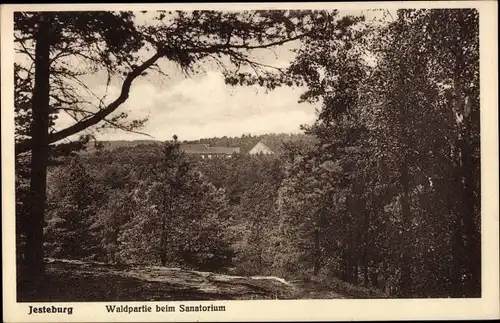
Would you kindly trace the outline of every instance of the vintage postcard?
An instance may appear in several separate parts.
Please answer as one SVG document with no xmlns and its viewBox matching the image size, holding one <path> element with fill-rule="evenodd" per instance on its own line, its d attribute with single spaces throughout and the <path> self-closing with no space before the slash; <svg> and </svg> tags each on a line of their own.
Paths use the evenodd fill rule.
<svg viewBox="0 0 500 323">
<path fill-rule="evenodd" d="M 474 319 L 499 318 L 498 100 L 497 1 L 425 2 L 300 3 L 109 4 L 5 5 L 1 7 L 1 54 L 3 306 L 5 322 L 345 321 L 365 320 Z"/>
</svg>

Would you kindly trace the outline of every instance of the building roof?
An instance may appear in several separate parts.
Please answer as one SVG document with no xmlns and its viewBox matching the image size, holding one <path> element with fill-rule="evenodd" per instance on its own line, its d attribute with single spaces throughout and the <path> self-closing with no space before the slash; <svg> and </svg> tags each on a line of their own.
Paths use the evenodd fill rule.
<svg viewBox="0 0 500 323">
<path fill-rule="evenodd" d="M 261 141 L 260 140 L 249 152 L 249 154 L 253 155 L 256 154 L 274 154 L 274 152 Z"/>
<path fill-rule="evenodd" d="M 235 153 L 240 153 L 240 147 L 231 147 L 215 146 L 211 146 L 207 144 L 181 144 L 179 148 L 188 154 L 222 154 L 229 155 Z"/>
</svg>

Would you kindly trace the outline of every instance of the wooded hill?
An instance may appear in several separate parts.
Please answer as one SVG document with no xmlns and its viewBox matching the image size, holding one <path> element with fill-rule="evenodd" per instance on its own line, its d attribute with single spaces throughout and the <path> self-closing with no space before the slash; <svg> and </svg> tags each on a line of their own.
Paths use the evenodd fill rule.
<svg viewBox="0 0 500 323">
<path fill-rule="evenodd" d="M 250 149 L 257 144 L 260 140 L 274 152 L 280 154 L 290 148 L 295 148 L 299 147 L 304 148 L 314 145 L 318 140 L 313 136 L 299 133 L 291 134 L 279 133 L 281 134 L 271 134 L 257 135 L 245 134 L 239 137 L 229 137 L 225 136 L 221 137 L 205 138 L 187 141 L 186 140 L 181 143 L 190 144 L 207 144 L 211 146 L 232 147 L 241 147 L 241 154 L 247 154 Z M 106 150 L 111 150 L 124 147 L 132 147 L 140 145 L 160 145 L 164 142 L 157 140 L 133 140 L 129 141 L 121 140 L 115 140 L 111 141 L 95 141 L 89 142 L 86 146 L 86 152 L 92 152 L 99 149 Z"/>
</svg>

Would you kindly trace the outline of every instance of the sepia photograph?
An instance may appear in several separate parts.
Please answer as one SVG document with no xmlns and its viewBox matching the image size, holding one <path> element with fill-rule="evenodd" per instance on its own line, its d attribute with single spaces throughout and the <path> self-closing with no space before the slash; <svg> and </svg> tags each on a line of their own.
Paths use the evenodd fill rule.
<svg viewBox="0 0 500 323">
<path fill-rule="evenodd" d="M 485 266 L 492 264 L 498 276 L 498 254 L 485 263 L 485 217 L 498 225 L 498 197 L 486 192 L 497 213 L 484 211 L 485 151 L 498 154 L 498 143 L 484 137 L 485 110 L 494 118 L 498 108 L 482 98 L 484 86 L 480 40 L 480 9 L 473 7 L 428 8 L 419 6 L 399 8 L 388 3 L 345 6 L 331 4 L 309 8 L 204 6 L 152 8 L 136 6 L 74 10 L 70 7 L 11 8 L 9 33 L 2 27 L 2 55 L 8 38 L 13 55 L 7 73 L 2 59 L 2 96 L 5 72 L 11 82 L 9 107 L 2 100 L 2 120 L 9 109 L 11 133 L 1 132 L 12 144 L 12 189 L 2 193 L 2 200 L 12 191 L 10 213 L 3 208 L 3 220 L 11 218 L 3 244 L 11 243 L 12 257 L 6 258 L 16 275 L 9 278 L 15 303 L 30 321 L 69 319 L 79 304 L 96 304 L 103 315 L 161 313 L 166 321 L 183 312 L 230 312 L 231 301 L 294 301 L 367 300 L 387 302 L 394 300 L 484 300 L 487 281 L 498 285 L 498 278 L 485 281 Z M 498 185 L 498 165 L 489 172 Z M 489 237 L 498 243 L 498 231 Z"/>
</svg>

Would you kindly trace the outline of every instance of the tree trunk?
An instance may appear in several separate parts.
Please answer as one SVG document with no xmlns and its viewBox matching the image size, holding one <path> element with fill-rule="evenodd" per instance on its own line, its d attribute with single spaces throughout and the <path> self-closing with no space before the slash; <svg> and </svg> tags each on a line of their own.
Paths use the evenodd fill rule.
<svg viewBox="0 0 500 323">
<path fill-rule="evenodd" d="M 452 266 L 451 282 L 452 286 L 451 294 L 455 297 L 463 297 L 462 276 L 462 272 L 463 264 L 462 255 L 464 250 L 464 246 L 462 236 L 462 229 L 461 220 L 457 217 L 453 223 L 451 240 L 452 254 L 453 257 Z"/>
<path fill-rule="evenodd" d="M 411 222 L 411 211 L 409 203 L 409 194 L 408 169 L 405 157 L 401 167 L 401 181 L 403 192 L 401 202 L 402 206 L 403 226 L 402 224 L 403 233 L 402 263 L 401 266 L 401 293 L 404 298 L 411 295 L 411 263 L 410 244 Z"/>
<path fill-rule="evenodd" d="M 408 74 L 406 67 L 406 62 L 401 61 L 404 58 L 398 58 L 399 62 L 398 71 L 399 75 L 398 86 L 398 106 L 399 136 L 401 141 L 399 147 L 399 176 L 402 193 L 401 201 L 402 221 L 402 253 L 400 290 L 401 296 L 406 297 L 410 296 L 412 287 L 410 262 L 411 262 L 410 248 L 411 222 L 411 213 L 409 197 L 409 182 L 408 151 L 410 148 L 409 134 L 407 132 L 407 112 L 408 106 L 406 103 L 408 98 L 406 96 L 408 92 L 406 86 L 406 78 Z M 404 34 L 404 12 L 400 11 L 398 14 L 400 33 L 399 32 L 400 42 L 400 49 L 404 48 L 403 40 Z"/>
<path fill-rule="evenodd" d="M 450 170 L 449 177 L 447 181 L 443 183 L 443 187 L 439 189 L 447 191 L 446 200 L 446 208 L 450 210 L 450 213 L 446 215 L 449 219 L 451 234 L 450 233 L 451 260 L 450 266 L 451 265 L 449 277 L 451 284 L 449 291 L 452 297 L 463 297 L 462 274 L 462 270 L 464 266 L 463 252 L 464 254 L 463 227 L 460 215 L 460 203 L 456 203 L 460 198 L 460 189 L 462 186 L 462 182 L 459 170 L 459 159 L 455 156 L 459 153 L 454 152 L 446 156 L 450 159 L 450 163 L 442 166 Z M 457 147 L 461 145 L 457 142 L 451 144 Z"/>
<path fill-rule="evenodd" d="M 461 256 L 465 255 L 465 279 L 462 292 L 463 296 L 479 296 L 481 288 L 481 258 L 480 235 L 475 224 L 476 210 L 475 187 L 475 173 L 474 152 L 468 141 L 471 136 L 471 107 L 466 105 L 466 96 L 463 92 L 462 83 L 462 72 L 466 68 L 463 56 L 462 49 L 457 49 L 454 75 L 456 103 L 455 106 L 456 112 L 461 113 L 463 117 L 458 144 L 458 151 L 460 152 L 459 181 L 458 186 L 462 188 L 461 192 L 458 215 L 464 239 L 463 244 L 464 249 Z"/>
<path fill-rule="evenodd" d="M 160 261 L 162 266 L 166 266 L 167 260 L 167 256 L 166 252 L 167 252 L 166 240 L 166 236 L 167 232 L 165 216 L 163 214 L 162 219 L 161 228 L 160 247 Z"/>
<path fill-rule="evenodd" d="M 315 247 L 314 266 L 313 271 L 314 275 L 318 275 L 320 268 L 320 258 L 321 254 L 320 245 L 320 235 L 319 230 L 317 227 L 314 232 L 315 243 Z"/>
<path fill-rule="evenodd" d="M 265 229 L 258 224 L 262 224 L 262 220 L 256 222 L 253 227 L 256 228 L 256 238 L 255 240 L 257 248 L 257 261 L 258 267 L 257 272 L 260 276 L 261 275 L 263 271 L 263 249 L 262 244 L 263 242 L 261 236 L 261 232 Z"/>
<path fill-rule="evenodd" d="M 120 234 L 120 227 L 118 223 L 117 223 L 115 228 L 114 241 L 113 240 L 114 249 L 113 247 L 111 258 L 114 263 L 117 263 L 118 256 L 119 244 L 118 238 Z"/>
<path fill-rule="evenodd" d="M 49 64 L 51 25 L 51 19 L 50 14 L 40 14 L 40 18 L 38 30 L 35 37 L 35 81 L 33 93 L 32 108 L 33 119 L 32 122 L 32 138 L 30 186 L 30 197 L 26 233 L 26 250 L 24 268 L 25 274 L 25 278 L 32 283 L 36 283 L 44 272 L 43 232 L 46 201 L 46 182 L 49 153 L 48 135 L 49 125 L 49 93 L 50 89 L 49 80 Z"/>
<path fill-rule="evenodd" d="M 399 166 L 400 178 L 399 176 L 402 192 L 401 201 L 402 223 L 402 251 L 401 274 L 401 290 L 402 296 L 409 296 L 411 292 L 411 251 L 410 246 L 412 229 L 409 190 L 410 192 L 409 178 L 409 174 L 407 150 L 410 146 L 408 136 L 405 129 L 407 124 L 406 106 L 402 104 L 403 100 L 399 102 L 403 105 L 399 107 L 400 133 L 400 138 L 402 141 L 400 152 L 400 162 Z M 404 91 L 401 88 L 400 91 Z"/>
<path fill-rule="evenodd" d="M 369 284 L 369 270 L 368 263 L 366 255 L 366 250 L 365 253 L 363 261 L 363 284 L 366 286 L 370 285 Z"/>
<path fill-rule="evenodd" d="M 347 281 L 347 259 L 346 255 L 347 253 L 344 249 L 341 254 L 341 258 L 340 275 L 340 279 L 343 281 Z"/>
<path fill-rule="evenodd" d="M 352 268 L 351 255 L 349 250 L 346 255 L 346 275 L 345 273 L 346 279 L 344 280 L 350 283 L 352 280 Z"/>
<path fill-rule="evenodd" d="M 372 286 L 375 288 L 379 288 L 378 273 L 376 269 L 374 268 L 373 267 L 370 273 L 371 281 Z"/>
<path fill-rule="evenodd" d="M 353 272 L 352 283 L 355 285 L 359 284 L 358 283 L 358 275 L 359 269 L 358 264 L 356 260 L 354 260 L 353 267 Z"/>
<path fill-rule="evenodd" d="M 363 266 L 363 284 L 366 286 L 370 285 L 369 284 L 369 263 L 368 258 L 369 228 L 369 217 L 368 213 L 365 209 L 364 211 L 364 228 L 363 255 L 363 260 L 362 258 Z"/>
<path fill-rule="evenodd" d="M 475 220 L 476 205 L 474 195 L 474 186 L 473 169 L 474 167 L 471 149 L 464 137 L 463 146 L 461 150 L 462 156 L 462 172 L 463 178 L 462 203 L 460 212 L 464 230 L 466 252 L 467 258 L 467 274 L 465 284 L 465 292 L 468 297 L 474 296 L 479 297 L 481 289 L 481 252 L 480 235 L 476 227 Z M 465 136 L 468 136 L 468 124 L 465 123 Z"/>
<path fill-rule="evenodd" d="M 366 207 L 366 203 L 363 197 L 364 189 L 364 183 L 362 183 L 360 195 L 361 198 L 360 202 L 361 206 L 361 210 L 363 218 L 363 252 L 362 256 L 363 276 L 363 284 L 367 286 L 369 285 L 369 266 L 368 245 L 370 241 L 370 234 L 369 230 L 370 222 L 370 216 L 369 212 Z"/>
</svg>

